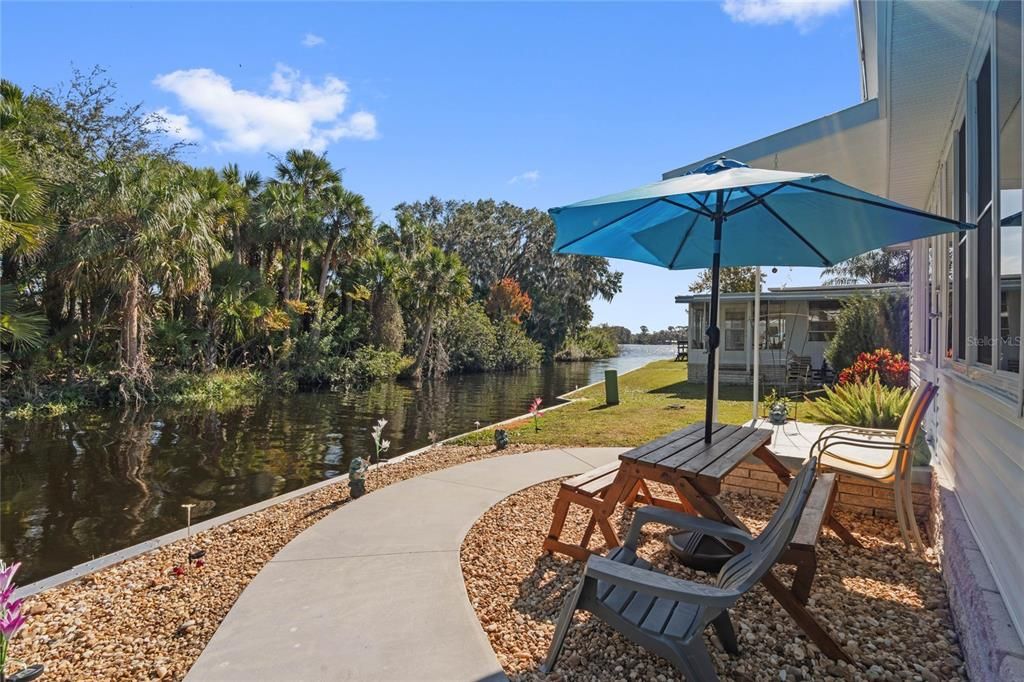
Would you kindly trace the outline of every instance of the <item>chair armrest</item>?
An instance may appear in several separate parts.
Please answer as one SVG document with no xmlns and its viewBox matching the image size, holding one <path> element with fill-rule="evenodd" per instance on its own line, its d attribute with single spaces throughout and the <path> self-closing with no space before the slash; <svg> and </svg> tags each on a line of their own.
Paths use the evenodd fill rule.
<svg viewBox="0 0 1024 682">
<path fill-rule="evenodd" d="M 680 579 L 649 569 L 645 569 L 613 561 L 593 554 L 588 560 L 584 573 L 585 577 L 605 581 L 609 583 L 652 596 L 693 604 L 713 607 L 726 608 L 734 604 L 741 594 L 734 590 L 726 590 L 713 586 Z"/>
<path fill-rule="evenodd" d="M 821 432 L 820 436 L 830 435 L 838 433 L 844 433 L 858 435 L 895 438 L 898 432 L 898 429 L 889 429 L 855 426 L 840 424 L 836 424 L 825 427 Z"/>
<path fill-rule="evenodd" d="M 906 452 L 911 450 L 911 445 L 895 441 L 883 442 L 877 440 L 861 439 L 843 435 L 839 433 L 820 436 L 811 447 L 810 456 L 819 455 L 837 459 L 873 469 L 887 469 L 890 464 L 875 465 L 834 453 L 827 452 L 828 448 L 838 445 L 848 445 L 868 449 L 891 451 L 895 449 Z"/>
<path fill-rule="evenodd" d="M 640 537 L 642 528 L 645 524 L 653 522 L 671 526 L 684 530 L 697 531 L 729 541 L 737 542 L 745 546 L 751 542 L 752 538 L 747 532 L 733 526 L 712 520 L 698 517 L 671 509 L 649 505 L 636 509 L 625 543 L 627 547 L 635 550 Z"/>
</svg>

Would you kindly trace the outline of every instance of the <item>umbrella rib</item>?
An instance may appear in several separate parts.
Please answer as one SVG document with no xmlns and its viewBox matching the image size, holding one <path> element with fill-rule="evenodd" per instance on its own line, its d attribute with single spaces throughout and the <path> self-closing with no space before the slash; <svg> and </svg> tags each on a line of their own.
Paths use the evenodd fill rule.
<svg viewBox="0 0 1024 682">
<path fill-rule="evenodd" d="M 708 210 L 701 210 L 697 208 L 688 206 L 679 202 L 674 201 L 665 197 L 661 197 L 659 200 L 672 205 L 697 214 L 710 218 L 714 217 Z M 687 195 L 692 197 L 703 207 L 703 203 L 693 195 Z"/>
<path fill-rule="evenodd" d="M 762 199 L 759 204 L 774 217 L 778 221 L 799 239 L 822 260 L 825 266 L 832 266 L 834 263 L 826 257 L 807 239 L 769 205 L 766 201 Z M 742 188 L 746 193 L 755 198 L 761 198 L 746 188 Z"/>
<path fill-rule="evenodd" d="M 713 214 L 711 209 L 707 206 L 707 200 L 710 195 L 710 191 L 704 192 L 704 199 L 702 200 L 695 195 L 697 194 L 693 194 L 687 195 L 692 197 L 701 207 L 706 213 L 708 218 L 713 218 Z"/>
<path fill-rule="evenodd" d="M 726 217 L 730 217 L 759 204 L 764 201 L 767 197 L 790 184 L 789 182 L 778 183 L 777 186 L 760 195 L 755 195 L 747 189 L 747 193 L 756 198 L 730 211 L 726 212 Z"/>
<path fill-rule="evenodd" d="M 645 204 L 622 215 L 598 227 L 583 235 L 571 240 L 556 249 L 560 252 L 578 242 L 589 237 L 598 232 L 656 203 L 662 199 L 655 198 Z"/>
<path fill-rule="evenodd" d="M 691 223 L 668 265 L 668 269 L 673 269 L 675 263 L 685 244 L 691 235 L 697 221 L 700 217 L 700 215 L 694 215 L 693 220 Z"/>
<path fill-rule="evenodd" d="M 955 225 L 963 229 L 963 225 L 970 225 L 957 220 L 948 218 L 900 205 L 892 205 L 864 198 L 851 196 L 829 190 L 816 187 L 807 186 L 796 183 L 792 183 L 793 187 L 816 192 L 845 199 L 921 217 L 928 218 Z"/>
</svg>

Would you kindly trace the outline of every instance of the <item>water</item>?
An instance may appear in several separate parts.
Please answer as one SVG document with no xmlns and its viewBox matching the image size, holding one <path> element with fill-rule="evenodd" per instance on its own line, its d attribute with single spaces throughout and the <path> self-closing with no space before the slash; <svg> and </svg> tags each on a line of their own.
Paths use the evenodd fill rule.
<svg viewBox="0 0 1024 682">
<path fill-rule="evenodd" d="M 186 411 L 161 406 L 136 411 L 84 410 L 63 417 L 25 421 L 4 420 L 0 453 L 0 557 L 24 562 L 19 577 L 23 584 L 63 571 L 77 564 L 183 527 L 185 502 L 197 503 L 193 517 L 201 520 L 263 500 L 322 479 L 346 473 L 351 458 L 371 452 L 370 430 L 380 416 L 389 420 L 385 432 L 394 456 L 428 444 L 430 430 L 444 437 L 524 413 L 533 397 L 541 396 L 546 406 L 554 405 L 557 395 L 603 379 L 604 369 L 628 370 L 674 354 L 674 346 L 624 346 L 619 357 L 597 362 L 561 363 L 531 371 L 457 376 L 420 385 L 382 384 L 362 392 L 271 395 L 254 405 L 226 411 Z"/>
</svg>

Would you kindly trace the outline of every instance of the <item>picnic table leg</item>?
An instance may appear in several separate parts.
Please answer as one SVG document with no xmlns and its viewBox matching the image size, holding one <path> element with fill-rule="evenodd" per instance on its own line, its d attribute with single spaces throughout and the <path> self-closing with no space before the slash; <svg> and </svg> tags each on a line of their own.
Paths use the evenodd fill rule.
<svg viewBox="0 0 1024 682">
<path fill-rule="evenodd" d="M 553 517 L 549 533 L 544 543 L 544 550 L 550 554 L 557 548 L 570 505 L 570 500 L 565 498 L 560 493 L 554 502 L 553 511 Z"/>
<path fill-rule="evenodd" d="M 784 586 L 770 570 L 762 579 L 762 583 L 769 592 L 787 612 L 822 652 L 834 660 L 842 660 L 852 664 L 852 659 L 799 601 L 790 589 Z"/>
<path fill-rule="evenodd" d="M 788 557 L 789 561 L 795 565 L 796 569 L 792 584 L 791 591 L 801 605 L 806 605 L 809 598 L 817 566 L 817 559 L 814 551 L 802 551 L 797 555 Z"/>
<path fill-rule="evenodd" d="M 780 481 L 788 486 L 793 477 L 789 470 L 771 451 L 767 446 L 761 446 L 754 454 L 777 475 Z M 864 547 L 842 523 L 835 518 L 831 509 L 832 501 L 829 502 L 830 507 L 826 515 L 827 524 L 840 538 L 843 542 L 849 545 L 859 547 Z"/>
<path fill-rule="evenodd" d="M 628 508 L 631 508 L 635 505 L 642 490 L 646 493 L 648 499 L 650 498 L 650 494 L 647 490 L 642 479 L 638 479 L 633 485 L 623 504 Z"/>
<path fill-rule="evenodd" d="M 823 653 L 835 660 L 853 661 L 839 645 L 800 602 L 795 593 L 782 584 L 770 570 L 760 581 L 765 587 Z M 734 525 L 745 530 L 749 530 L 738 518 L 721 505 L 709 491 L 703 491 L 692 481 L 681 478 L 677 485 L 677 490 L 684 492 L 701 514 L 709 518 Z M 772 454 L 771 459 L 778 461 Z"/>
</svg>

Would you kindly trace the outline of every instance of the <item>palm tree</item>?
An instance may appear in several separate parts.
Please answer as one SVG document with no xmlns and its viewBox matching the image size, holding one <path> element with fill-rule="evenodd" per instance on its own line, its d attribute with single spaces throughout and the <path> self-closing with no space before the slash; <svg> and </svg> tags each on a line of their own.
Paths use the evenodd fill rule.
<svg viewBox="0 0 1024 682">
<path fill-rule="evenodd" d="M 291 298 L 290 272 L 288 265 L 288 252 L 291 244 L 298 238 L 299 226 L 301 224 L 303 207 L 299 190 L 297 186 L 270 180 L 260 198 L 265 208 L 263 214 L 269 249 L 266 271 L 268 275 L 280 255 L 281 269 L 279 289 L 279 298 L 283 302 Z"/>
<path fill-rule="evenodd" d="M 404 277 L 403 262 L 395 252 L 378 245 L 372 249 L 364 261 L 370 277 L 370 343 L 389 350 L 401 351 L 405 336 L 404 322 L 401 315 L 401 310 L 397 302 L 398 290 L 407 279 Z"/>
<path fill-rule="evenodd" d="M 344 188 L 341 183 L 337 182 L 325 188 L 321 198 L 321 208 L 325 213 L 320 237 L 321 247 L 320 269 L 314 313 L 312 333 L 315 340 L 319 340 L 321 323 L 326 303 L 327 288 L 332 276 L 336 276 L 340 266 L 346 269 L 368 254 L 372 245 L 372 234 L 373 216 L 362 196 Z"/>
<path fill-rule="evenodd" d="M 229 188 L 225 209 L 227 221 L 231 232 L 231 240 L 230 244 L 234 263 L 242 265 L 243 245 L 243 231 L 248 227 L 253 216 L 256 200 L 263 184 L 261 176 L 256 172 L 241 173 L 237 164 L 232 163 L 225 166 L 220 172 L 219 177 Z"/>
<path fill-rule="evenodd" d="M 422 367 L 431 343 L 434 324 L 438 315 L 446 312 L 459 303 L 464 301 L 470 294 L 469 276 L 456 253 L 449 254 L 434 246 L 429 246 L 414 257 L 410 264 L 407 283 L 408 293 L 422 329 L 422 336 L 415 360 L 409 371 L 412 376 L 419 378 L 422 372 Z"/>
<path fill-rule="evenodd" d="M 333 169 L 325 154 L 318 154 L 308 149 L 300 151 L 293 149 L 286 152 L 284 159 L 276 159 L 275 172 L 277 182 L 287 184 L 296 188 L 300 206 L 290 226 L 296 253 L 296 282 L 294 299 L 301 301 L 302 295 L 303 256 L 306 240 L 312 236 L 323 219 L 326 212 L 323 205 L 324 196 L 330 186 L 341 183 L 341 175 Z"/>
<path fill-rule="evenodd" d="M 196 187 L 196 172 L 179 164 L 159 159 L 142 157 L 127 163 L 104 163 L 90 185 L 81 188 L 80 203 L 83 217 L 70 227 L 69 237 L 74 240 L 75 258 L 64 271 L 72 284 L 86 286 L 102 280 L 119 297 L 121 312 L 121 342 L 118 355 L 119 364 L 127 382 L 125 397 L 139 399 L 137 383 L 148 383 L 148 360 L 145 350 L 145 338 L 148 325 L 146 300 L 155 295 L 171 296 L 191 294 L 209 285 L 211 263 L 222 258 L 223 250 L 218 240 L 209 202 Z"/>
<path fill-rule="evenodd" d="M 13 262 L 34 256 L 43 250 L 51 231 L 51 227 L 46 215 L 47 203 L 47 187 L 42 179 L 30 171 L 14 144 L 9 139 L 0 139 L 0 251 L 3 255 L 4 279 L 9 281 L 14 278 Z M 4 111 L 8 110 L 7 100 L 9 93 L 4 92 Z M 10 114 L 5 113 L 1 118 L 9 118 Z"/>
<path fill-rule="evenodd" d="M 14 285 L 0 285 L 0 368 L 4 368 L 11 358 L 41 347 L 45 343 L 47 326 L 45 317 L 35 310 L 30 309 L 21 302 Z"/>
</svg>

